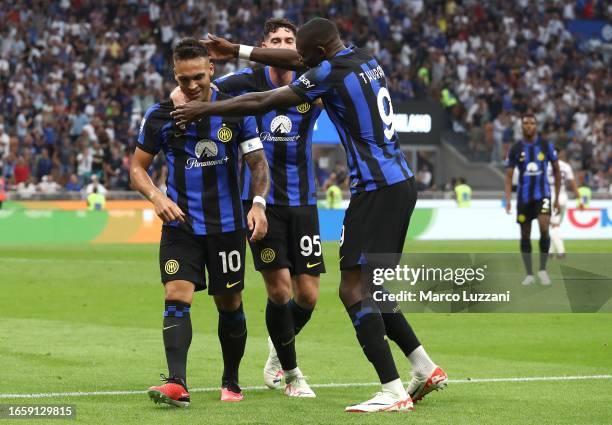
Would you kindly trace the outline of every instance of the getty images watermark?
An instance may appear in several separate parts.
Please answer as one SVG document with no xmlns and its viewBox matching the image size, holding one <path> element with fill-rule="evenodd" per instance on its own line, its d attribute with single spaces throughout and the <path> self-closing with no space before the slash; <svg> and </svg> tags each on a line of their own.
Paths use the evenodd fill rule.
<svg viewBox="0 0 612 425">
<path fill-rule="evenodd" d="M 398 303 L 403 312 L 542 312 L 612 312 L 612 254 L 575 254 L 563 260 L 551 259 L 546 262 L 546 269 L 551 282 L 537 281 L 530 285 L 522 285 L 526 272 L 523 257 L 519 254 L 405 254 L 401 256 L 378 254 L 366 255 L 362 266 L 365 292 L 363 296 L 371 297 L 381 305 L 381 310 L 396 308 Z M 533 268 L 537 275 L 540 263 L 540 253 L 535 253 L 532 259 Z"/>
<path fill-rule="evenodd" d="M 452 268 L 430 267 L 423 265 L 415 268 L 407 265 L 398 265 L 394 268 L 373 268 L 372 283 L 376 286 L 382 286 L 387 282 L 403 282 L 412 287 L 425 282 L 441 282 L 454 284 L 460 287 L 464 285 L 470 286 L 470 284 L 484 282 L 487 265 L 475 268 L 469 267 Z M 511 290 L 500 293 L 480 293 L 465 289 L 458 292 L 437 292 L 432 289 L 425 289 L 416 291 L 404 290 L 394 293 L 381 289 L 371 292 L 375 301 L 416 302 L 457 302 L 461 301 L 468 302 L 511 302 Z"/>
</svg>

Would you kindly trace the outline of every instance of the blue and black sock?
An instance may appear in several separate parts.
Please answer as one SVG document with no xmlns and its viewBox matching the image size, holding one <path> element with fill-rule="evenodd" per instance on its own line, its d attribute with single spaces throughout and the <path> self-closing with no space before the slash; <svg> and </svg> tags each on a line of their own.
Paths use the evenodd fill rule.
<svg viewBox="0 0 612 425">
<path fill-rule="evenodd" d="M 390 301 L 386 300 L 378 303 L 388 338 L 395 342 L 405 355 L 407 356 L 420 346 L 421 344 L 413 330 L 407 321 L 396 301 Z"/>
<path fill-rule="evenodd" d="M 277 352 L 278 358 L 284 371 L 296 369 L 297 365 L 295 346 L 295 327 L 292 313 L 288 303 L 280 305 L 274 303 L 268 298 L 266 310 L 266 323 L 268 332 Z"/>
<path fill-rule="evenodd" d="M 289 302 L 289 308 L 291 311 L 293 317 L 294 327 L 294 332 L 297 336 L 301 330 L 311 318 L 314 308 L 304 308 L 299 305 L 293 298 Z"/>
<path fill-rule="evenodd" d="M 222 385 L 233 384 L 237 385 L 239 381 L 239 366 L 245 350 L 247 334 L 246 320 L 242 303 L 241 303 L 238 309 L 230 312 L 218 310 L 219 315 L 218 326 L 218 336 L 221 344 L 224 366 L 224 370 L 222 380 Z"/>
<path fill-rule="evenodd" d="M 192 327 L 190 317 L 190 304 L 179 301 L 165 300 L 165 307 L 163 325 L 163 338 L 170 378 L 176 378 L 181 379 L 186 383 L 186 370 L 187 356 L 192 338 Z"/>
<path fill-rule="evenodd" d="M 366 298 L 361 301 L 349 307 L 347 311 L 355 328 L 357 338 L 367 358 L 373 365 L 377 373 L 382 384 L 397 380 L 399 376 L 389 345 L 385 337 L 385 325 L 378 306 L 372 298 Z"/>
</svg>

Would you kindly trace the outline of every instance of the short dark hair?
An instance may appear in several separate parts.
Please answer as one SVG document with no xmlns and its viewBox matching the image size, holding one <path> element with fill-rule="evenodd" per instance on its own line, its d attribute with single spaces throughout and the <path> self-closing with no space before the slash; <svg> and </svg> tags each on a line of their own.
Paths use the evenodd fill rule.
<svg viewBox="0 0 612 425">
<path fill-rule="evenodd" d="M 173 60 L 185 60 L 194 59 L 202 57 L 207 58 L 209 57 L 208 49 L 195 38 L 184 38 L 179 41 L 173 50 Z"/>
<path fill-rule="evenodd" d="M 310 41 L 312 45 L 326 45 L 337 39 L 340 37 L 338 29 L 335 23 L 325 18 L 313 18 L 300 27 L 298 31 L 299 34 L 302 38 Z"/>
<path fill-rule="evenodd" d="M 521 123 L 527 118 L 533 118 L 536 122 L 537 120 L 537 119 L 534 113 L 529 112 L 525 112 L 527 113 L 522 114 L 521 119 Z"/>
<path fill-rule="evenodd" d="M 297 33 L 297 26 L 293 22 L 288 19 L 284 18 L 271 18 L 265 21 L 263 33 L 264 40 L 270 33 L 276 32 L 280 28 L 285 28 L 292 32 L 295 36 Z"/>
</svg>

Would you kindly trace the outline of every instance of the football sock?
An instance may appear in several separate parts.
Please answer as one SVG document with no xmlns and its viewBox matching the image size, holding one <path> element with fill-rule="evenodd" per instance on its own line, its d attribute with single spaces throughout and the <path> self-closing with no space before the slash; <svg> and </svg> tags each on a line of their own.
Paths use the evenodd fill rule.
<svg viewBox="0 0 612 425">
<path fill-rule="evenodd" d="M 386 384 L 399 378 L 399 375 L 395 365 L 389 345 L 385 337 L 385 326 L 378 306 L 372 298 L 366 298 L 361 301 L 349 307 L 347 311 L 355 328 L 357 338 L 367 358 L 373 365 L 377 373 L 382 384 Z"/>
<path fill-rule="evenodd" d="M 294 332 L 297 336 L 301 330 L 311 318 L 314 309 L 310 309 L 299 306 L 297 302 L 293 298 L 289 302 L 289 308 L 292 314 L 294 323 Z"/>
<path fill-rule="evenodd" d="M 545 235 L 540 237 L 539 243 L 540 253 L 540 270 L 545 270 L 548 257 L 548 253 L 550 248 L 551 241 L 549 235 Z"/>
<path fill-rule="evenodd" d="M 383 392 L 387 392 L 396 395 L 404 397 L 408 397 L 405 389 L 400 378 L 394 380 L 384 384 L 382 384 L 382 388 Z"/>
<path fill-rule="evenodd" d="M 408 358 L 412 366 L 412 370 L 415 375 L 423 377 L 428 376 L 434 370 L 436 366 L 430 358 L 422 345 L 421 345 L 408 355 Z"/>
<path fill-rule="evenodd" d="M 551 227 L 550 232 L 551 240 L 553 249 L 549 250 L 552 252 L 553 251 L 559 254 L 564 254 L 565 252 L 564 243 L 560 235 L 560 231 L 559 227 Z"/>
<path fill-rule="evenodd" d="M 289 383 L 293 381 L 295 378 L 302 377 L 302 373 L 298 367 L 295 368 L 291 370 L 286 370 L 284 374 L 285 382 Z"/>
<path fill-rule="evenodd" d="M 244 314 L 242 302 L 238 309 L 230 312 L 218 310 L 219 315 L 218 324 L 218 335 L 220 342 L 222 351 L 224 366 L 224 370 L 222 380 L 222 385 L 228 383 L 238 383 L 238 374 L 239 366 L 245 350 L 247 335 L 246 319 Z"/>
<path fill-rule="evenodd" d="M 280 305 L 274 303 L 268 298 L 266 310 L 266 323 L 268 332 L 276 350 L 278 358 L 282 366 L 283 370 L 291 370 L 296 368 L 297 364 L 295 346 L 295 326 L 293 320 L 293 316 L 288 303 Z"/>
<path fill-rule="evenodd" d="M 378 302 L 386 331 L 388 338 L 395 342 L 403 352 L 407 356 L 421 345 L 416 335 L 403 314 L 397 302 L 396 301 L 384 301 Z"/>
<path fill-rule="evenodd" d="M 163 338 L 170 378 L 179 378 L 186 382 L 186 369 L 187 355 L 192 339 L 192 327 L 190 317 L 190 304 L 179 301 L 165 300 L 165 307 L 163 325 Z"/>
<path fill-rule="evenodd" d="M 530 239 L 521 239 L 520 243 L 520 247 L 525 268 L 528 275 L 533 275 L 531 254 L 532 250 L 531 243 Z"/>
</svg>

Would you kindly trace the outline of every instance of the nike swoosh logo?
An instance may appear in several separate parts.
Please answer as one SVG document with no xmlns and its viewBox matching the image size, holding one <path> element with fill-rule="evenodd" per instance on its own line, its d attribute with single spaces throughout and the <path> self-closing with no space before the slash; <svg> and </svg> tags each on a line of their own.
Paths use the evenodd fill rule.
<svg viewBox="0 0 612 425">
<path fill-rule="evenodd" d="M 230 284 L 229 281 L 226 285 L 226 289 L 227 287 L 228 289 L 233 287 L 239 284 L 242 281 L 238 281 Z"/>
<path fill-rule="evenodd" d="M 281 343 L 282 346 L 286 346 L 290 344 L 294 341 L 295 337 L 295 336 L 293 337 L 288 341 L 286 343 L 282 342 Z"/>
<path fill-rule="evenodd" d="M 171 328 L 179 326 L 179 324 L 174 324 L 176 325 L 172 325 L 167 327 L 163 327 L 163 329 L 164 331 Z"/>
<path fill-rule="evenodd" d="M 312 264 L 308 262 L 307 264 L 307 268 L 309 269 L 315 267 L 320 264 L 322 263 L 320 262 L 319 262 Z"/>
</svg>

